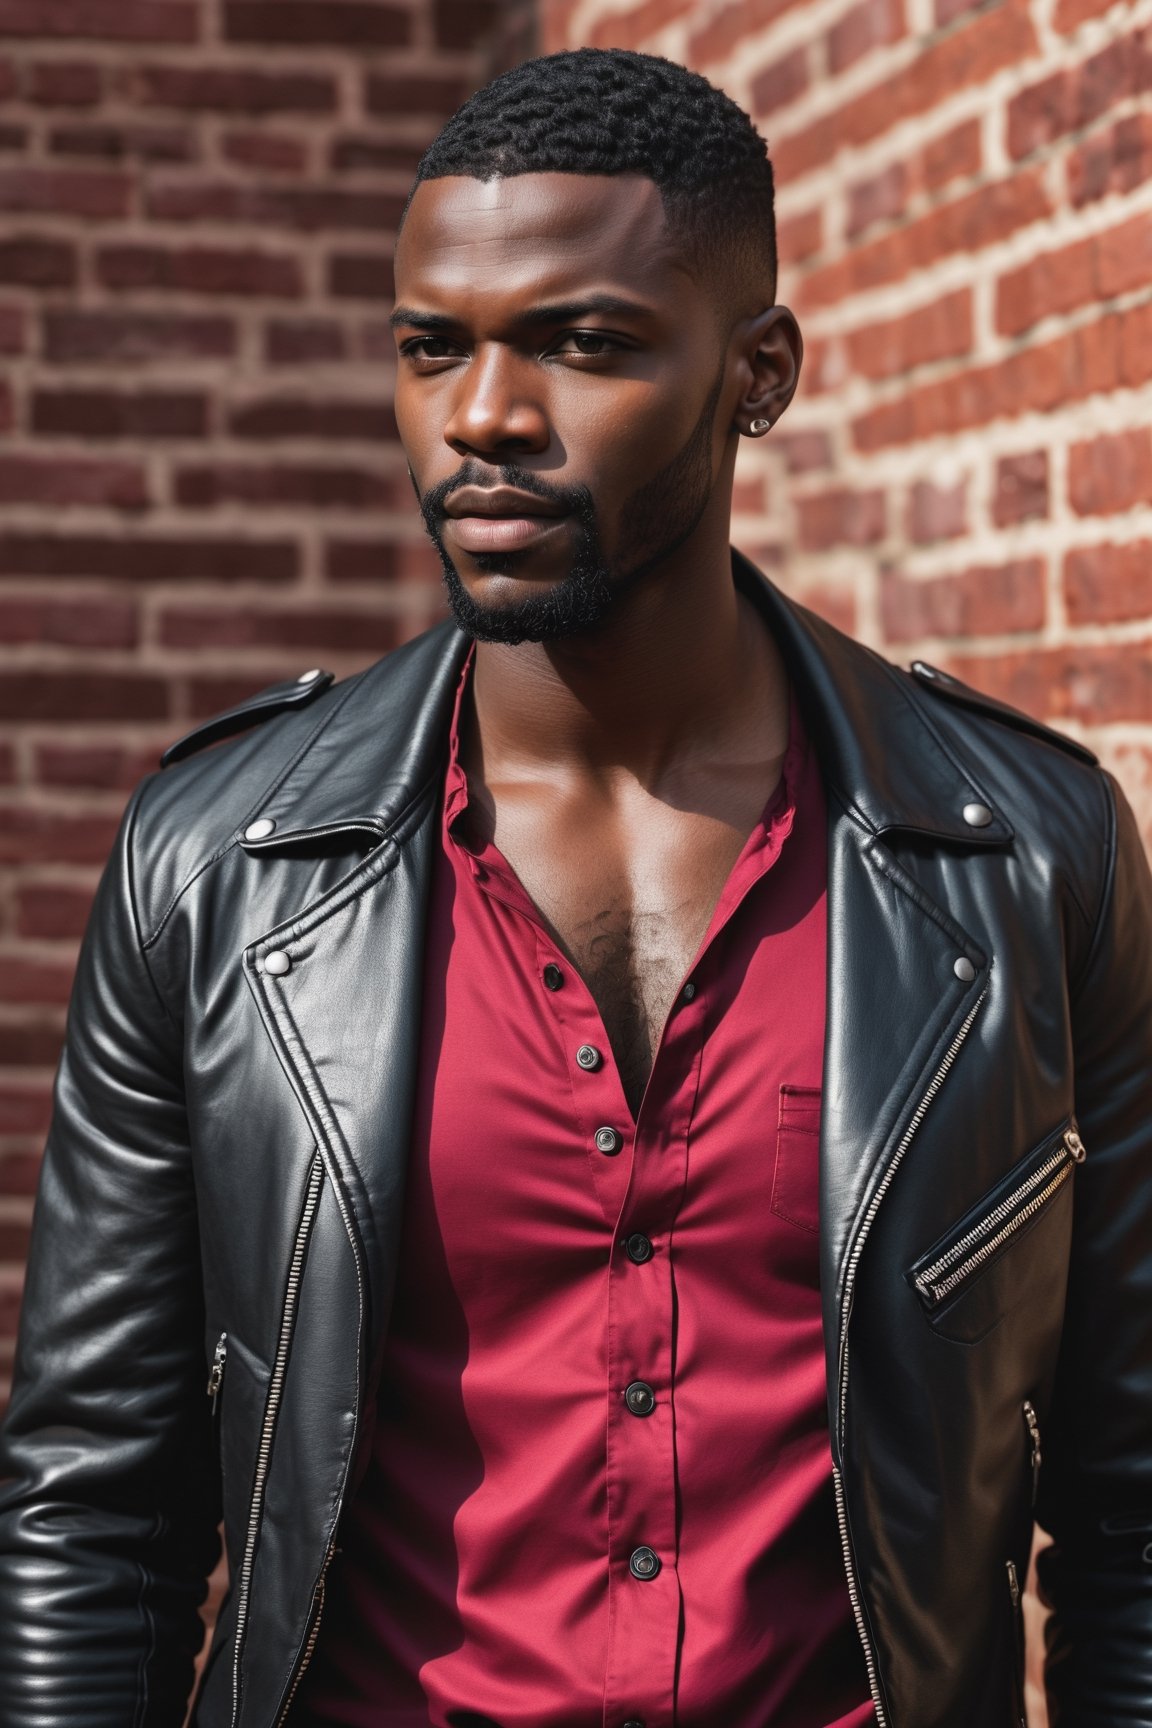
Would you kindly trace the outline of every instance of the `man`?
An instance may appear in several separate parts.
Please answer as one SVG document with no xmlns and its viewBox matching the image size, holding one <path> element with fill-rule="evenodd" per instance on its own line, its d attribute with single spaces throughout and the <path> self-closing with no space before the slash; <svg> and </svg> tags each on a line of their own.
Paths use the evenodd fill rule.
<svg viewBox="0 0 1152 1728">
<path fill-rule="evenodd" d="M 397 249 L 398 424 L 456 617 L 341 686 L 315 671 L 184 739 L 132 798 L 84 943 L 42 1181 L 0 1498 L 0 1700 L 10 1728 L 116 1728 L 180 1722 L 221 1508 L 231 1580 L 196 1706 L 200 1724 L 479 1728 L 1003 1728 L 1023 1721 L 1021 1587 L 1035 1514 L 1053 1537 L 1042 1580 L 1053 1611 L 1046 1678 L 1055 1728 L 1152 1724 L 1152 1370 L 1146 1338 L 1152 1265 L 1152 890 L 1129 808 L 1086 750 L 924 667 L 902 674 L 785 599 L 727 546 L 734 454 L 781 416 L 797 387 L 802 339 L 776 295 L 770 163 L 746 115 L 697 76 L 648 56 L 580 50 L 512 71 L 464 106 L 424 158 Z"/>
</svg>

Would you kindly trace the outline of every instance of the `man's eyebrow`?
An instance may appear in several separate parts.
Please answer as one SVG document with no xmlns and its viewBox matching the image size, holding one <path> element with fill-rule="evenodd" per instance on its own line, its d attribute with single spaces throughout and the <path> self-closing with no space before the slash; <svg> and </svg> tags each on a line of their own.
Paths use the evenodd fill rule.
<svg viewBox="0 0 1152 1728">
<path fill-rule="evenodd" d="M 515 323 L 526 325 L 546 325 L 566 322 L 593 314 L 619 314 L 641 317 L 650 316 L 650 309 L 641 303 L 619 295 L 600 294 L 579 297 L 567 301 L 551 302 L 532 307 L 516 318 Z M 405 325 L 418 329 L 441 331 L 457 328 L 460 321 L 449 316 L 398 305 L 390 316 L 391 328 Z"/>
</svg>

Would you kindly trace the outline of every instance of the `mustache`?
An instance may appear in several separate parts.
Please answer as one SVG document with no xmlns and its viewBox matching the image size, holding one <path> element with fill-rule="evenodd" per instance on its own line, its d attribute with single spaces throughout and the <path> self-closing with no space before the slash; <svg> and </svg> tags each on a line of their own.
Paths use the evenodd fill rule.
<svg viewBox="0 0 1152 1728">
<path fill-rule="evenodd" d="M 417 492 L 420 509 L 430 530 L 440 527 L 446 516 L 446 503 L 453 493 L 466 486 L 492 489 L 499 484 L 545 500 L 577 516 L 587 525 L 594 520 L 594 507 L 590 491 L 582 485 L 558 486 L 515 464 L 483 465 L 469 458 L 457 471 L 423 493 Z"/>
</svg>

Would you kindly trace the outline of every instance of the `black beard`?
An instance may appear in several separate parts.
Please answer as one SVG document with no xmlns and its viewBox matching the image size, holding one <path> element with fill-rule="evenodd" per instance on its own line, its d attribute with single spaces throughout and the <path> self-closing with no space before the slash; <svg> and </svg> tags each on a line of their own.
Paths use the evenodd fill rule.
<svg viewBox="0 0 1152 1728">
<path fill-rule="evenodd" d="M 621 594 L 686 541 L 701 521 L 712 491 L 712 424 L 725 377 L 721 368 L 696 424 L 681 450 L 660 472 L 633 493 L 623 510 L 624 540 L 612 566 L 604 555 L 591 493 L 584 487 L 557 488 L 512 463 L 499 465 L 499 483 L 554 502 L 576 518 L 576 541 L 569 572 L 545 591 L 500 605 L 480 605 L 469 593 L 443 541 L 444 504 L 451 493 L 466 485 L 491 485 L 492 469 L 468 459 L 454 475 L 418 497 L 425 526 L 441 560 L 450 608 L 459 628 L 476 640 L 509 644 L 550 641 L 592 632 L 602 623 Z M 473 554 L 473 562 L 482 573 L 513 573 L 530 555 L 527 551 Z"/>
</svg>

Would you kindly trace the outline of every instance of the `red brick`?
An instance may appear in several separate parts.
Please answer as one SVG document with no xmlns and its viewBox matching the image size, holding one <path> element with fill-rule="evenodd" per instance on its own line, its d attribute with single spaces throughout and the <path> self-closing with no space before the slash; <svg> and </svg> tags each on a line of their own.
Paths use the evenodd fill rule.
<svg viewBox="0 0 1152 1728">
<path fill-rule="evenodd" d="M 391 256 L 375 254 L 334 254 L 328 261 L 328 293 L 341 298 L 391 300 L 394 295 L 393 262 Z"/>
<path fill-rule="evenodd" d="M 972 176 L 979 172 L 982 164 L 982 147 L 980 123 L 976 118 L 963 122 L 925 145 L 920 156 L 920 176 L 924 188 L 929 191 L 937 190 L 955 178 Z"/>
<path fill-rule="evenodd" d="M 95 220 L 122 219 L 129 214 L 131 182 L 124 174 L 108 171 L 84 171 L 21 166 L 0 169 L 0 209 L 22 212 L 46 213 Z"/>
<path fill-rule="evenodd" d="M 193 140 L 188 130 L 170 127 L 94 125 L 56 127 L 48 135 L 48 147 L 53 154 L 70 156 L 95 157 L 109 160 L 134 159 L 150 162 L 180 162 L 193 160 L 195 155 Z"/>
<path fill-rule="evenodd" d="M 1047 517 L 1049 513 L 1049 474 L 1048 453 L 1043 449 L 1002 458 L 997 463 L 994 495 L 992 502 L 992 518 L 997 527 L 1007 527 L 1026 520 Z"/>
<path fill-rule="evenodd" d="M 17 1024 L 0 1022 L 0 1065 L 7 1067 L 46 1067 L 55 1068 L 61 1051 L 64 1034 L 63 1023 L 56 1024 L 54 1015 L 49 1021 L 32 1022 L 24 1015 Z"/>
<path fill-rule="evenodd" d="M 30 1237 L 30 1224 L 26 1221 L 21 1221 L 8 1217 L 0 1217 L 0 1261 L 22 1262 L 26 1259 Z"/>
<path fill-rule="evenodd" d="M 122 364 L 172 358 L 206 359 L 231 357 L 236 348 L 236 329 L 231 317 L 193 313 L 48 310 L 44 316 L 44 357 L 53 362 Z"/>
<path fill-rule="evenodd" d="M 854 491 L 844 486 L 795 499 L 799 544 L 806 551 L 820 551 L 842 544 L 859 546 L 873 544 L 883 539 L 886 531 L 886 500 L 883 490 Z"/>
<path fill-rule="evenodd" d="M 945 668 L 966 681 L 1045 720 L 1074 719 L 1089 725 L 1152 721 L 1152 660 L 1146 642 L 1101 646 L 1079 644 L 1000 655 L 952 655 Z"/>
<path fill-rule="evenodd" d="M 1019 93 L 1009 104 L 1007 137 L 1010 155 L 1018 158 L 1045 146 L 1109 113 L 1119 102 L 1152 88 L 1152 33 L 1146 29 L 1112 41 L 1080 65 L 1060 70 Z"/>
<path fill-rule="evenodd" d="M 826 432 L 814 429 L 793 433 L 778 429 L 772 435 L 772 447 L 784 454 L 789 474 L 801 474 L 830 467 L 832 463 L 831 439 Z"/>
<path fill-rule="evenodd" d="M 968 355 L 972 346 L 972 306 L 970 288 L 961 288 L 926 306 L 910 310 L 899 316 L 849 332 L 846 338 L 847 349 L 853 369 L 863 376 L 879 380 L 936 361 Z"/>
<path fill-rule="evenodd" d="M 1152 428 L 1145 427 L 1101 436 L 1071 445 L 1069 453 L 1069 501 L 1078 515 L 1114 514 L 1148 503 L 1152 498 Z"/>
<path fill-rule="evenodd" d="M 121 438 L 201 438 L 208 431 L 208 402 L 203 393 L 166 391 L 119 391 L 94 389 L 46 389 L 33 391 L 30 406 L 30 426 L 35 434 L 74 436 L 88 439 Z"/>
<path fill-rule="evenodd" d="M 0 304 L 0 354 L 14 354 L 24 352 L 26 329 L 24 307 Z M 0 430 L 10 425 L 10 397 L 6 386 L 0 383 Z"/>
<path fill-rule="evenodd" d="M 907 531 L 909 539 L 915 544 L 927 544 L 935 541 L 960 537 L 967 531 L 966 480 L 947 486 L 940 486 L 928 481 L 917 481 L 911 489 L 908 502 Z"/>
<path fill-rule="evenodd" d="M 325 577 L 334 583 L 355 582 L 378 583 L 395 579 L 400 573 L 400 559 L 399 550 L 393 541 L 378 541 L 342 540 L 328 542 L 325 551 Z"/>
<path fill-rule="evenodd" d="M 1063 34 L 1071 33 L 1082 23 L 1111 9 L 1115 0 L 1057 0 L 1053 22 L 1056 29 Z"/>
<path fill-rule="evenodd" d="M 128 511 L 145 509 L 149 502 L 146 470 L 137 462 L 95 460 L 69 455 L 39 457 L 20 454 L 0 455 L 0 504 L 89 505 L 105 506 Z"/>
<path fill-rule="evenodd" d="M 148 289 L 194 294 L 297 298 L 303 293 L 304 284 L 299 261 L 291 256 L 267 253 L 253 248 L 228 249 L 197 246 L 177 248 L 135 244 L 101 248 L 96 255 L 97 279 L 106 287 L 124 290 Z"/>
<path fill-rule="evenodd" d="M 15 928 L 18 936 L 30 939 L 75 939 L 83 936 L 92 904 L 93 887 L 79 888 L 58 882 L 33 884 L 19 887 L 16 894 L 16 911 Z"/>
<path fill-rule="evenodd" d="M 394 413 L 389 402 L 347 401 L 330 401 L 307 398 L 274 397 L 255 401 L 233 409 L 229 417 L 229 429 L 233 436 L 273 440 L 292 439 L 393 441 L 397 435 Z"/>
<path fill-rule="evenodd" d="M 303 187 L 279 185 L 254 185 L 236 181 L 191 181 L 183 179 L 150 185 L 145 194 L 146 215 L 153 220 L 171 221 L 241 223 L 246 225 L 284 227 L 309 231 L 366 229 L 376 232 L 395 229 L 407 198 L 402 192 L 356 191 L 316 184 Z"/>
<path fill-rule="evenodd" d="M 169 609 L 160 614 L 159 639 L 166 646 L 176 648 L 276 648 L 384 653 L 396 645 L 395 620 L 377 610 L 335 611 L 331 607 L 289 611 L 280 608 L 274 611 L 217 606 Z"/>
<path fill-rule="evenodd" d="M 859 629 L 856 595 L 851 587 L 822 581 L 803 583 L 796 595 L 800 603 L 831 623 L 834 627 L 851 635 L 857 634 Z"/>
<path fill-rule="evenodd" d="M 346 136 L 333 140 L 329 155 L 329 166 L 334 172 L 383 171 L 398 170 L 414 174 L 423 151 L 423 144 L 406 141 L 388 141 L 362 136 Z"/>
<path fill-rule="evenodd" d="M 1088 239 L 1031 258 L 1024 264 L 1000 277 L 996 289 L 996 327 L 1002 334 L 1017 335 L 1045 317 L 1069 311 L 1095 297 L 1095 241 Z"/>
<path fill-rule="evenodd" d="M 0 1088 L 0 1135 L 42 1135 L 48 1128 L 52 1107 L 51 1089 L 45 1084 L 24 1085 L 2 1084 Z"/>
<path fill-rule="evenodd" d="M 903 214 L 908 197 L 908 170 L 904 162 L 895 162 L 876 174 L 850 185 L 847 189 L 847 210 L 846 231 L 848 238 L 853 238 L 875 222 L 893 220 Z"/>
<path fill-rule="evenodd" d="M 270 320 L 264 328 L 264 359 L 268 364 L 278 365 L 322 364 L 347 358 L 347 337 L 343 325 L 331 320 L 312 318 L 291 320 Z"/>
<path fill-rule="evenodd" d="M 1112 193 L 1127 193 L 1152 178 L 1152 112 L 1143 111 L 1130 115 L 1088 139 L 1069 155 L 1067 169 L 1069 196 L 1073 205 L 1079 207 Z"/>
<path fill-rule="evenodd" d="M 1152 286 L 1152 214 L 1142 212 L 1128 220 L 1095 235 L 1092 242 L 1095 270 L 1094 289 L 1104 299 Z"/>
<path fill-rule="evenodd" d="M 97 649 L 134 647 L 139 641 L 139 621 L 135 604 L 112 597 L 94 601 L 27 595 L 8 596 L 0 593 L 0 640 L 10 645 L 17 643 L 48 643 Z"/>
<path fill-rule="evenodd" d="M 1032 169 L 978 188 L 852 250 L 845 259 L 811 272 L 803 282 L 800 303 L 807 309 L 834 304 L 855 293 L 901 279 L 950 255 L 974 253 L 1003 239 L 1020 228 L 1051 214 L 1051 201 L 1040 169 Z"/>
<path fill-rule="evenodd" d="M 926 637 L 954 637 L 1007 634 L 1038 630 L 1043 626 L 1045 609 L 1045 575 L 1043 561 L 1034 558 L 1009 562 L 1002 566 L 977 566 L 925 579 L 910 578 L 890 569 L 881 572 L 881 616 L 885 637 L 892 643 L 910 642 Z"/>
<path fill-rule="evenodd" d="M 725 5 L 689 37 L 687 62 L 695 66 L 722 59 L 749 36 L 767 26 L 788 11 L 801 4 L 803 0 L 732 0 L 731 4 Z M 660 0 L 649 0 L 649 5 L 638 9 L 641 15 L 647 10 L 653 12 L 661 24 L 666 23 L 669 7 Z M 675 10 L 691 14 L 699 9 L 692 0 Z M 605 19 L 604 28 L 610 32 L 614 21 Z M 593 45 L 608 45 L 596 42 L 594 33 Z"/>
<path fill-rule="evenodd" d="M 308 155 L 305 141 L 299 137 L 251 131 L 235 131 L 225 134 L 222 140 L 222 152 L 225 159 L 238 164 L 272 172 L 301 173 L 307 168 Z"/>
<path fill-rule="evenodd" d="M 662 28 L 691 11 L 692 0 L 639 0 L 626 11 L 609 13 L 593 22 L 587 44 L 594 47 L 619 47 L 629 49 L 642 49 L 650 32 Z"/>
<path fill-rule="evenodd" d="M 38 235 L 19 236 L 7 236 L 0 240 L 0 283 L 38 288 L 75 286 L 78 274 L 76 246 L 66 242 Z"/>
<path fill-rule="evenodd" d="M 368 113 L 387 117 L 423 115 L 439 121 L 459 107 L 468 93 L 467 83 L 456 76 L 405 71 L 404 73 L 370 72 L 364 81 L 364 104 Z"/>
<path fill-rule="evenodd" d="M 88 810 L 78 814 L 34 808 L 8 802 L 0 810 L 0 861 L 25 864 L 102 864 L 107 857 L 119 826 L 118 818 Z M 0 704 L 7 701 L 9 680 L 7 676 L 0 688 Z M 65 717 L 71 722 L 91 716 L 67 714 L 65 703 Z M 27 999 L 60 1000 L 58 996 L 35 997 L 29 993 Z M 44 718 L 40 714 L 28 718 Z"/>
<path fill-rule="evenodd" d="M 981 0 L 935 0 L 935 23 L 938 28 L 945 28 L 953 23 L 966 12 L 974 10 Z"/>
<path fill-rule="evenodd" d="M 1069 622 L 1073 625 L 1118 623 L 1152 616 L 1152 539 L 1120 544 L 1104 544 L 1073 549 L 1066 554 L 1063 567 L 1064 598 Z"/>
<path fill-rule="evenodd" d="M 981 12 L 970 21 L 931 43 L 918 57 L 860 95 L 835 106 L 826 115 L 788 135 L 774 139 L 771 152 L 777 176 L 789 182 L 832 160 L 840 152 L 878 137 L 902 121 L 925 114 L 956 91 L 983 83 L 1003 68 L 1016 65 L 1038 49 L 1027 0 L 1003 0 L 1000 4 Z"/>
<path fill-rule="evenodd" d="M 828 68 L 832 74 L 838 74 L 875 48 L 893 43 L 904 35 L 906 29 L 903 0 L 858 0 L 828 32 L 827 47 Z"/>
<path fill-rule="evenodd" d="M 28 148 L 29 132 L 26 127 L 3 123 L 0 127 L 0 152 L 8 154 L 21 154 Z"/>
<path fill-rule="evenodd" d="M 164 64 L 144 66 L 135 73 L 137 99 L 145 105 L 184 109 L 256 114 L 290 112 L 325 114 L 334 112 L 338 104 L 337 84 L 330 75 L 298 71 L 268 72 L 245 66 Z"/>
<path fill-rule="evenodd" d="M 269 45 L 330 45 L 345 50 L 356 47 L 383 48 L 401 46 L 410 39 L 411 14 L 408 8 L 364 0 L 223 0 L 224 40 Z"/>
<path fill-rule="evenodd" d="M 7 100 L 17 95 L 20 88 L 20 80 L 16 65 L 11 60 L 0 60 L 0 100 Z"/>
<path fill-rule="evenodd" d="M 61 721 L 72 723 L 87 721 L 126 721 L 166 718 L 170 713 L 169 693 L 165 679 L 142 673 L 123 671 L 113 673 L 91 672 L 81 668 L 74 671 L 20 669 L 8 671 L 0 688 L 0 719 L 22 721 Z"/>
<path fill-rule="evenodd" d="M 1122 313 L 1119 319 L 1118 360 L 1118 382 L 1125 387 L 1139 388 L 1152 379 L 1152 301 L 1147 301 Z"/>
<path fill-rule="evenodd" d="M 270 684 L 281 681 L 295 673 L 300 665 L 299 657 L 286 657 L 254 666 L 244 672 L 191 678 L 186 686 L 190 717 L 196 722 L 246 701 L 256 692 Z"/>
<path fill-rule="evenodd" d="M 40 38 L 60 37 L 191 44 L 197 40 L 199 28 L 199 6 L 184 0 L 0 0 L 0 36 Z"/>
<path fill-rule="evenodd" d="M 12 1151 L 0 1155 L 0 1193 L 10 1196 L 22 1195 L 31 1196 L 36 1192 L 40 1167 L 39 1152 L 20 1152 Z M 16 1292 L 8 1292 L 0 1285 L 0 1336 L 13 1336 L 16 1329 L 18 1304 Z M 0 1051 L 3 1047 L 4 1033 L 0 1029 Z"/>
<path fill-rule="evenodd" d="M 85 62 L 46 61 L 34 63 L 27 68 L 25 91 L 27 99 L 36 104 L 50 106 L 87 107 L 99 103 L 103 92 L 103 77 L 99 66 Z"/>
<path fill-rule="evenodd" d="M 0 784 L 10 785 L 16 781 L 16 765 L 14 749 L 11 743 L 6 741 L 0 741 Z"/>
<path fill-rule="evenodd" d="M 797 99 L 809 88 L 808 47 L 804 44 L 762 68 L 753 77 L 751 83 L 751 104 L 753 112 L 761 116 L 770 115 Z"/>
<path fill-rule="evenodd" d="M 100 789 L 130 791 L 147 772 L 156 767 L 160 747 L 144 750 L 132 750 L 116 745 L 84 745 L 73 743 L 46 743 L 36 747 L 34 754 L 34 777 L 40 784 L 84 790 Z"/>
<path fill-rule="evenodd" d="M 209 508 L 227 502 L 306 509 L 327 508 L 379 508 L 398 503 L 403 495 L 393 476 L 350 466 L 303 464 L 260 466 L 221 462 L 182 466 L 175 472 L 174 493 L 178 504 L 194 508 Z"/>
<path fill-rule="evenodd" d="M 162 577 L 166 581 L 288 583 L 298 575 L 298 549 L 293 541 L 257 539 L 238 536 L 119 536 L 88 533 L 67 535 L 38 531 L 0 530 L 0 575 L 88 578 L 151 583 Z"/>
<path fill-rule="evenodd" d="M 777 221 L 777 248 L 779 261 L 786 264 L 799 262 L 818 252 L 823 244 L 823 209 L 818 206 Z"/>
</svg>

